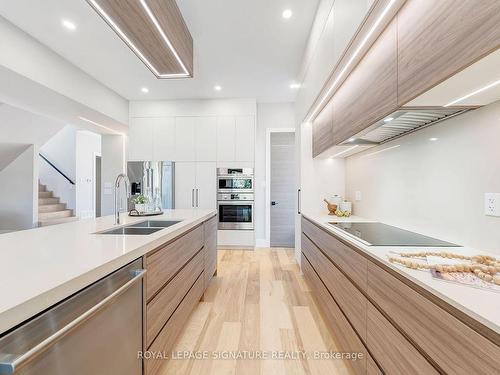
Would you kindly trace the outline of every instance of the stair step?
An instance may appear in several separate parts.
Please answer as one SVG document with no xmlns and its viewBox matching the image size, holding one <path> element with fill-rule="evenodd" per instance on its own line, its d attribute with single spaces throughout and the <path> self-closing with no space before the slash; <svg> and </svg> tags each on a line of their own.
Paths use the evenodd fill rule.
<svg viewBox="0 0 500 375">
<path fill-rule="evenodd" d="M 55 204 L 49 204 L 39 205 L 39 210 L 38 208 L 39 213 L 43 213 L 61 211 L 66 210 L 66 204 L 64 203 L 57 203 Z"/>
<path fill-rule="evenodd" d="M 69 217 L 73 215 L 73 210 L 69 209 L 65 209 L 65 210 L 50 212 L 39 213 L 39 221 L 43 221 L 49 219 L 54 219 L 66 217 Z"/>
<path fill-rule="evenodd" d="M 39 200 L 38 201 L 40 206 L 43 205 L 48 205 L 60 203 L 60 198 L 56 197 L 51 197 L 47 198 L 39 198 Z"/>
<path fill-rule="evenodd" d="M 66 217 L 48 220 L 43 220 L 39 221 L 39 227 L 43 227 L 53 225 L 65 223 L 69 222 L 78 221 L 78 217 L 72 216 L 70 217 Z"/>
<path fill-rule="evenodd" d="M 51 191 L 39 191 L 39 198 L 48 198 L 53 197 L 53 192 Z"/>
<path fill-rule="evenodd" d="M 47 186 L 39 183 L 39 192 L 45 192 L 47 188 Z"/>
</svg>

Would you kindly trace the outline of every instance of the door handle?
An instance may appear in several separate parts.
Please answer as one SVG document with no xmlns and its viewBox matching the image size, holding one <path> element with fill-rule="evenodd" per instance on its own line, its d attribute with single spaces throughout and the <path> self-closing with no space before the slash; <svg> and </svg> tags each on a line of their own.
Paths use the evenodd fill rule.
<svg viewBox="0 0 500 375">
<path fill-rule="evenodd" d="M 199 207 L 199 190 L 200 189 L 196 188 L 196 207 Z"/>
<path fill-rule="evenodd" d="M 273 206 L 277 205 L 277 202 L 273 201 L 271 203 L 272 207 Z"/>
<path fill-rule="evenodd" d="M 300 216 L 301 212 L 301 189 L 298 189 L 297 198 L 297 212 Z"/>
<path fill-rule="evenodd" d="M 193 187 L 192 192 L 192 207 L 194 207 L 194 190 L 195 190 Z"/>
</svg>

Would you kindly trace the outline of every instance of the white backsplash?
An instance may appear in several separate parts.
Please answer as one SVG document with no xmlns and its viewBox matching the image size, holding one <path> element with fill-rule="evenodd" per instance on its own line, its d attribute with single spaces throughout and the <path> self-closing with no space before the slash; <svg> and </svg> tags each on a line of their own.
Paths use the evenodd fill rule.
<svg viewBox="0 0 500 375">
<path fill-rule="evenodd" d="M 354 214 L 381 221 L 457 243 L 500 254 L 500 218 L 484 215 L 484 192 L 500 192 L 500 101 L 484 107 L 353 156 L 346 159 L 346 197 L 354 203 Z M 357 191 L 362 195 L 362 201 L 355 201 Z M 386 152 L 376 152 L 388 148 Z"/>
</svg>

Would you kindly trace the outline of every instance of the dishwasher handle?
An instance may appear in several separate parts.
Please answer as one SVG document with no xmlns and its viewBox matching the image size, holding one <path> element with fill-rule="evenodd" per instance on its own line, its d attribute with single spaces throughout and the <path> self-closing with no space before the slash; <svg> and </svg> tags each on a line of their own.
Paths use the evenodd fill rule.
<svg viewBox="0 0 500 375">
<path fill-rule="evenodd" d="M 68 333 L 79 325 L 83 323 L 105 307 L 114 300 L 114 299 L 122 294 L 144 277 L 146 271 L 145 269 L 133 270 L 134 277 L 101 301 L 69 323 L 56 332 L 39 343 L 21 355 L 15 356 L 11 354 L 3 355 L 5 354 L 0 353 L 0 374 L 15 374 L 17 369 L 25 363 L 40 354 L 54 344 Z"/>
</svg>

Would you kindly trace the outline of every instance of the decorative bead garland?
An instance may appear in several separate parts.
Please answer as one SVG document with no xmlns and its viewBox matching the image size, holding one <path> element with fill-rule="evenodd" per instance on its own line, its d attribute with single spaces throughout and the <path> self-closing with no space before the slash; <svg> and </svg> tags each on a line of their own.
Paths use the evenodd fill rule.
<svg viewBox="0 0 500 375">
<path fill-rule="evenodd" d="M 473 263 L 469 264 L 466 263 L 454 265 L 437 265 L 417 262 L 409 259 L 402 259 L 391 256 L 388 257 L 390 262 L 400 264 L 408 268 L 415 269 L 432 269 L 438 272 L 464 272 L 473 273 L 480 278 L 485 281 L 500 285 L 500 275 L 496 275 L 500 272 L 500 261 L 493 257 L 485 255 L 468 256 L 446 252 L 417 252 L 413 253 L 395 253 L 403 258 L 420 258 L 428 256 L 433 256 L 451 259 L 457 259 L 468 260 Z"/>
</svg>

